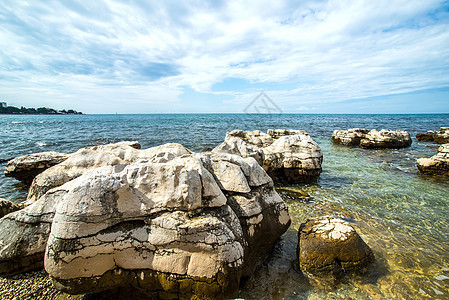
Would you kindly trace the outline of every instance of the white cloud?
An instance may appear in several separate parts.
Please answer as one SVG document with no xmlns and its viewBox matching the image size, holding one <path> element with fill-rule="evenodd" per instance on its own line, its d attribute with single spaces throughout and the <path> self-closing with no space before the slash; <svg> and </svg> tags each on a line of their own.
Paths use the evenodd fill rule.
<svg viewBox="0 0 449 300">
<path fill-rule="evenodd" d="M 239 103 L 254 96 L 254 89 L 250 84 L 267 84 L 265 90 L 283 106 L 303 105 L 402 93 L 449 86 L 449 25 L 446 1 L 429 0 L 367 1 L 283 1 L 224 1 L 214 5 L 207 1 L 174 2 L 150 1 L 136 1 L 132 4 L 109 0 L 81 2 L 60 1 L 0 3 L 0 43 L 8 46 L 0 48 L 0 97 L 33 100 L 33 91 L 36 103 L 43 98 L 70 103 L 71 99 L 90 99 L 81 105 L 89 111 L 89 103 L 108 98 L 112 102 L 131 101 L 164 107 L 165 101 L 177 101 L 184 87 L 212 95 L 229 94 L 229 103 Z M 213 86 L 227 78 L 237 78 L 248 82 L 248 88 L 235 89 L 230 85 L 228 91 L 215 92 Z"/>
</svg>

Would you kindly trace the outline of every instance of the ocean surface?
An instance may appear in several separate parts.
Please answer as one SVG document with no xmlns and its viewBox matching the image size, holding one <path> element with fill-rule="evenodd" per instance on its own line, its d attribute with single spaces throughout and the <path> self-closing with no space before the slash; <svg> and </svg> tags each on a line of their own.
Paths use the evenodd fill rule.
<svg viewBox="0 0 449 300">
<path fill-rule="evenodd" d="M 17 156 L 44 151 L 73 152 L 82 147 L 125 140 L 138 140 L 144 148 L 171 142 L 181 143 L 192 151 L 202 151 L 209 150 L 222 142 L 227 131 L 236 129 L 265 131 L 272 128 L 305 129 L 320 146 L 324 154 L 323 171 L 318 182 L 311 184 L 293 185 L 288 187 L 310 194 L 310 200 L 283 195 L 284 199 L 289 206 L 292 222 L 290 229 L 283 235 L 272 256 L 241 288 L 240 296 L 249 299 L 449 299 L 449 177 L 421 176 L 416 167 L 416 160 L 421 157 L 429 157 L 437 153 L 438 144 L 419 142 L 414 138 L 417 133 L 449 126 L 449 115 L 306 115 L 288 114 L 274 115 L 252 114 L 154 114 L 150 115 L 80 115 L 48 116 L 26 115 L 0 115 L 0 160 L 6 160 Z M 308 218 L 321 215 L 332 215 L 349 221 L 375 253 L 376 259 L 364 276 L 346 276 L 338 287 L 331 291 L 323 291 L 309 285 L 305 277 L 296 270 L 294 263 L 297 239 L 296 232 L 300 224 Z M 410 148 L 396 150 L 367 150 L 333 145 L 331 139 L 333 130 L 356 127 L 408 130 L 414 139 Z M 0 196 L 19 203 L 26 198 L 27 188 L 15 180 L 0 175 Z M 3 162 L 0 166 L 2 171 L 7 163 Z"/>
</svg>

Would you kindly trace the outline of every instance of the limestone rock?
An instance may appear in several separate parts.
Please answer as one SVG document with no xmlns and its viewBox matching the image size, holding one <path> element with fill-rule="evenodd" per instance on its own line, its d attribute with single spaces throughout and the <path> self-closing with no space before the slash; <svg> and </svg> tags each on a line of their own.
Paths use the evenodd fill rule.
<svg viewBox="0 0 449 300">
<path fill-rule="evenodd" d="M 290 226 L 290 219 L 286 205 L 275 191 L 273 181 L 253 158 L 245 158 L 224 153 L 185 154 L 178 146 L 165 145 L 144 153 L 135 153 L 140 159 L 131 159 L 128 148 L 118 147 L 116 156 L 119 160 L 103 166 L 83 171 L 79 176 L 49 190 L 31 205 L 0 220 L 0 274 L 10 274 L 38 268 L 43 262 L 56 287 L 72 294 L 99 292 L 116 288 L 138 292 L 154 298 L 193 298 L 210 299 L 236 296 L 241 278 L 250 276 L 255 268 L 268 254 L 279 237 Z M 78 162 L 82 165 L 85 160 L 79 158 Z"/>
<path fill-rule="evenodd" d="M 335 143 L 347 146 L 357 146 L 359 145 L 361 140 L 368 134 L 369 130 L 364 128 L 351 128 L 353 129 L 343 130 L 335 130 L 333 133 L 332 138 Z"/>
<path fill-rule="evenodd" d="M 317 178 L 320 174 L 323 155 L 319 146 L 313 140 L 307 132 L 302 130 L 281 129 L 269 130 L 267 134 L 259 131 L 250 131 L 234 130 L 227 133 L 225 140 L 222 144 L 213 149 L 213 153 L 226 153 L 235 154 L 244 157 L 253 157 L 276 182 L 287 182 L 291 183 L 308 182 Z"/>
<path fill-rule="evenodd" d="M 32 183 L 27 198 L 27 204 L 34 202 L 52 188 L 62 185 L 67 182 L 82 175 L 85 171 L 97 168 L 102 166 L 115 165 L 141 160 L 150 160 L 156 162 L 165 162 L 178 156 L 192 153 L 180 144 L 168 144 L 143 150 L 139 150 L 141 145 L 136 142 L 130 141 L 116 143 L 83 148 L 74 153 L 65 161 L 45 171 L 37 176 Z"/>
<path fill-rule="evenodd" d="M 0 218 L 10 213 L 18 210 L 21 209 L 21 206 L 6 199 L 0 198 Z"/>
<path fill-rule="evenodd" d="M 394 131 L 392 130 L 382 129 L 380 132 L 373 128 L 360 142 L 360 147 L 365 148 L 400 148 L 409 147 L 412 143 L 410 135 L 407 131 L 399 130 Z"/>
<path fill-rule="evenodd" d="M 298 236 L 298 246 L 297 251 L 300 268 L 306 275 L 311 276 L 322 274 L 327 274 L 338 275 L 342 272 L 355 271 L 364 271 L 368 264 L 374 260 L 374 256 L 371 250 L 348 222 L 328 216 L 308 219 L 305 223 L 300 225 Z"/>
<path fill-rule="evenodd" d="M 417 139 L 421 141 L 429 141 L 442 144 L 447 143 L 449 143 L 449 127 L 441 127 L 439 131 L 427 131 L 427 133 L 418 133 L 416 136 Z"/>
<path fill-rule="evenodd" d="M 430 158 L 422 158 L 418 159 L 418 163 L 417 166 L 420 172 L 424 174 L 431 175 L 449 175 L 449 143 L 439 146 L 438 153 Z"/>
<path fill-rule="evenodd" d="M 52 152 L 40 152 L 42 153 L 37 153 L 14 158 L 8 162 L 4 172 L 6 176 L 15 178 L 29 185 L 35 177 L 47 169 L 64 161 L 70 156 L 64 153 Z"/>
</svg>

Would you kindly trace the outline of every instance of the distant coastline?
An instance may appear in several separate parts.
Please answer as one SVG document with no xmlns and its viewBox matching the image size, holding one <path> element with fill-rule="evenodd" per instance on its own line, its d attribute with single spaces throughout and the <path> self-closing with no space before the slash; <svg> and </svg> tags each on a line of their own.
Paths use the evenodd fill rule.
<svg viewBox="0 0 449 300">
<path fill-rule="evenodd" d="M 50 108 L 45 107 L 35 108 L 29 108 L 23 107 L 19 108 L 12 106 L 0 106 L 0 114 L 17 115 L 83 115 L 83 113 L 71 109 L 67 110 L 63 109 L 64 110 L 58 110 Z"/>
</svg>

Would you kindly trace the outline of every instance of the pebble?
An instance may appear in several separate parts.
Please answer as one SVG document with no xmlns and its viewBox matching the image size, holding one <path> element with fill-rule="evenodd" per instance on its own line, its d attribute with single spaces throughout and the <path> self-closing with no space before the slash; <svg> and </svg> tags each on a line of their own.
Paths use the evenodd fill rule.
<svg viewBox="0 0 449 300">
<path fill-rule="evenodd" d="M 43 300 L 52 299 L 56 300 L 75 299 L 77 300 L 82 299 L 82 296 L 76 295 L 70 295 L 57 290 L 53 287 L 50 279 L 47 273 L 43 270 L 40 271 L 32 272 L 6 277 L 0 277 L 0 299 L 17 300 L 25 300 L 30 299 Z"/>
</svg>

